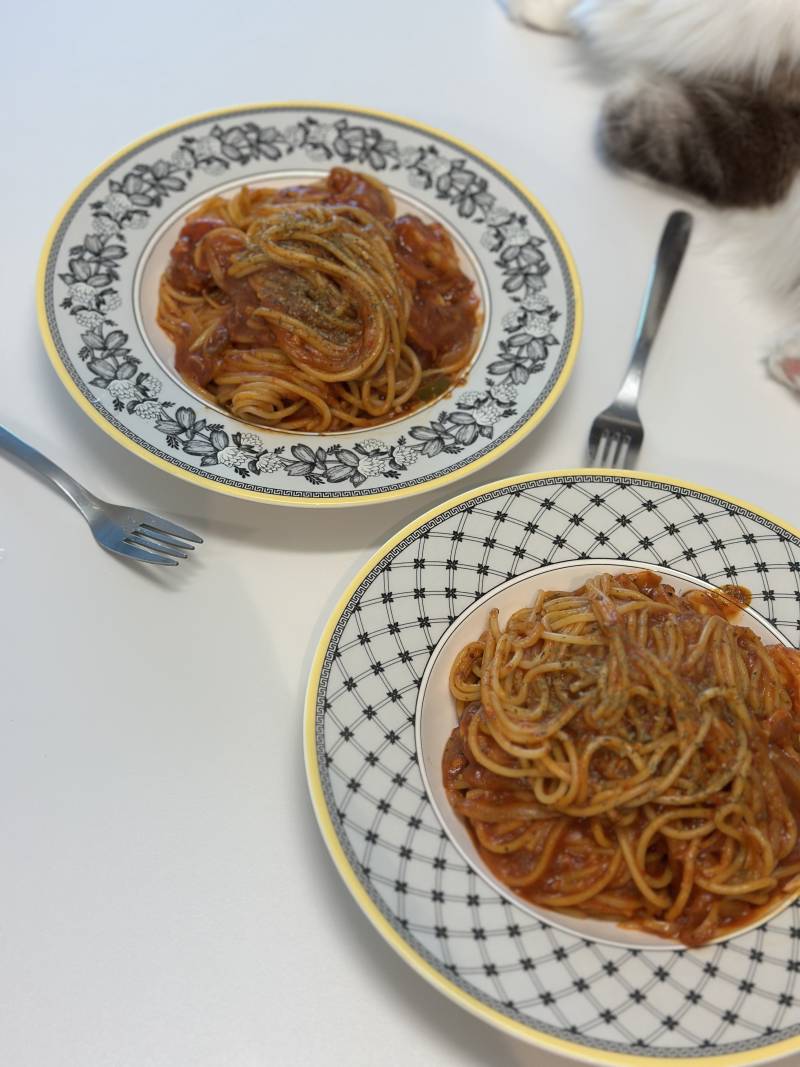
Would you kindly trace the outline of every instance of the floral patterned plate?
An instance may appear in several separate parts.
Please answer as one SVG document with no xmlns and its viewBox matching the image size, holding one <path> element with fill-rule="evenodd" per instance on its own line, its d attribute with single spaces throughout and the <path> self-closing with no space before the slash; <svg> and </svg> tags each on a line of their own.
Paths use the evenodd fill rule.
<svg viewBox="0 0 800 1067">
<path fill-rule="evenodd" d="M 167 471 L 216 490 L 246 498 L 296 505 L 355 504 L 408 495 L 443 485 L 485 465 L 526 435 L 554 405 L 571 371 L 580 337 L 582 310 L 577 276 L 567 246 L 542 206 L 504 170 L 473 149 L 418 123 L 361 109 L 315 104 L 281 104 L 232 109 L 185 120 L 146 137 L 103 164 L 71 197 L 53 227 L 42 255 L 38 283 L 39 321 L 47 350 L 64 384 L 83 409 L 118 442 Z M 230 191 L 243 184 L 276 184 L 316 179 L 338 164 L 376 174 L 391 188 L 401 209 L 444 224 L 455 240 L 464 270 L 472 276 L 482 296 L 485 318 L 481 346 L 465 383 L 426 408 L 388 426 L 333 434 L 303 434 L 269 430 L 243 423 L 195 395 L 174 372 L 171 345 L 155 323 L 158 280 L 185 214 L 212 193 Z"/>
<path fill-rule="evenodd" d="M 456 619 L 488 593 L 542 568 L 584 561 L 670 568 L 691 582 L 742 583 L 753 592 L 752 607 L 762 621 L 794 646 L 800 644 L 800 533 L 747 505 L 700 488 L 652 476 L 617 472 L 573 471 L 513 479 L 471 491 L 428 512 L 392 538 L 362 569 L 338 604 L 322 636 L 309 682 L 305 726 L 306 761 L 311 794 L 323 837 L 342 876 L 365 914 L 400 955 L 442 992 L 486 1021 L 544 1048 L 592 1063 L 627 1065 L 700 1061 L 728 1066 L 765 1062 L 800 1049 L 800 903 L 792 904 L 756 928 L 699 950 L 625 943 L 614 934 L 564 929 L 505 898 L 471 867 L 436 814 L 421 773 L 416 718 L 419 688 L 436 649 Z"/>
</svg>

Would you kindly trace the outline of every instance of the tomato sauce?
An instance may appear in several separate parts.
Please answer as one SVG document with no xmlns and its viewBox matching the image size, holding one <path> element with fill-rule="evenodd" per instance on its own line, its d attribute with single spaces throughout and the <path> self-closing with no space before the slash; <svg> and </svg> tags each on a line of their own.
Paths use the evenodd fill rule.
<svg viewBox="0 0 800 1067">
<path fill-rule="evenodd" d="M 334 167 L 322 182 L 277 190 L 270 203 L 314 202 L 323 205 L 350 205 L 367 212 L 388 229 L 391 252 L 411 297 L 406 342 L 413 348 L 424 369 L 439 368 L 446 373 L 448 365 L 457 363 L 474 343 L 480 320 L 480 304 L 473 282 L 462 272 L 453 242 L 441 224 L 424 222 L 412 214 L 396 218 L 394 200 L 384 186 L 346 168 Z M 222 352 L 232 344 L 265 348 L 277 341 L 269 325 L 252 317 L 266 291 L 275 291 L 281 279 L 231 278 L 225 273 L 233 258 L 246 247 L 246 236 L 210 212 L 187 219 L 170 254 L 167 281 L 176 289 L 192 295 L 208 295 L 228 306 L 227 315 L 201 345 L 190 351 L 190 331 L 176 339 L 176 367 L 183 376 L 204 387 L 212 380 L 218 368 Z"/>
</svg>

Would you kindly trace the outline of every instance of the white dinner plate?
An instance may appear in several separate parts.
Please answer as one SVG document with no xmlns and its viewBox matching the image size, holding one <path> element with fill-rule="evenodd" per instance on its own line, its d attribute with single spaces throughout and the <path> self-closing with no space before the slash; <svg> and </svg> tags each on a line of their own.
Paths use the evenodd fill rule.
<svg viewBox="0 0 800 1067">
<path fill-rule="evenodd" d="M 577 277 L 568 248 L 546 211 L 518 181 L 478 151 L 419 123 L 363 109 L 320 104 L 275 104 L 238 108 L 190 118 L 149 135 L 104 163 L 72 195 L 52 228 L 41 259 L 38 287 L 40 329 L 50 356 L 65 386 L 87 414 L 121 444 L 171 473 L 216 490 L 248 499 L 295 505 L 348 505 L 400 497 L 442 486 L 484 466 L 526 435 L 554 405 L 571 371 L 580 338 L 582 307 Z M 464 382 L 428 406 L 388 425 L 337 433 L 315 434 L 273 430 L 240 421 L 192 391 L 174 370 L 173 346 L 155 322 L 159 278 L 186 214 L 213 193 L 229 193 L 245 184 L 286 184 L 319 179 L 337 164 L 375 175 L 391 189 L 400 210 L 443 223 L 455 242 L 463 270 L 475 280 L 485 316 L 479 349 Z"/>
<path fill-rule="evenodd" d="M 793 646 L 800 642 L 800 533 L 742 502 L 673 480 L 623 472 L 574 471 L 512 479 L 472 491 L 430 511 L 398 533 L 371 558 L 342 597 L 322 636 L 309 684 L 305 725 L 306 759 L 312 798 L 325 841 L 353 897 L 390 944 L 423 976 L 458 1003 L 497 1026 L 541 1046 L 595 1063 L 631 1064 L 704 1061 L 727 1065 L 761 1063 L 800 1048 L 800 909 L 795 902 L 755 928 L 698 949 L 622 938 L 618 927 L 571 930 L 560 916 L 550 921 L 496 888 L 470 859 L 428 795 L 420 765 L 428 756 L 418 748 L 426 725 L 416 723 L 420 684 L 431 679 L 435 652 L 458 619 L 494 590 L 498 592 L 547 567 L 557 589 L 560 563 L 598 562 L 671 569 L 690 583 L 742 584 L 753 592 L 749 622 Z M 425 771 L 429 781 L 435 774 L 435 752 Z"/>
</svg>

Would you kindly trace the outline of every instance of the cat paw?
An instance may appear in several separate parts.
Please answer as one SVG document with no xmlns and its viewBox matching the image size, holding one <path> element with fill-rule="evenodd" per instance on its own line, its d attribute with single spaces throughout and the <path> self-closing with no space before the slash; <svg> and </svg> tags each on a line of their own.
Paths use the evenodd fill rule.
<svg viewBox="0 0 800 1067">
<path fill-rule="evenodd" d="M 774 345 L 767 358 L 767 366 L 772 376 L 790 388 L 800 393 L 800 329 L 786 335 Z"/>
<path fill-rule="evenodd" d="M 570 11 L 574 6 L 575 0 L 507 0 L 508 15 L 514 20 L 543 31 L 554 33 L 571 33 L 571 28 L 569 17 Z"/>
</svg>

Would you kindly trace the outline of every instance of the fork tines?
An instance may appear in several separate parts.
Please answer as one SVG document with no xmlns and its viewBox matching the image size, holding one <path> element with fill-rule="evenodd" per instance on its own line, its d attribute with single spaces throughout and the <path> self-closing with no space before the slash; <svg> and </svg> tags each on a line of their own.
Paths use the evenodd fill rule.
<svg viewBox="0 0 800 1067">
<path fill-rule="evenodd" d="M 627 469 L 629 454 L 634 441 L 630 435 L 622 432 L 597 429 L 597 433 L 590 433 L 588 448 L 588 462 L 591 467 Z"/>
<path fill-rule="evenodd" d="M 194 551 L 196 544 L 202 544 L 203 540 L 200 536 L 179 525 L 149 513 L 142 513 L 138 526 L 124 539 L 125 554 L 140 561 L 165 566 L 176 566 L 179 559 L 187 559 L 189 552 Z"/>
</svg>

